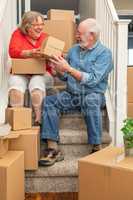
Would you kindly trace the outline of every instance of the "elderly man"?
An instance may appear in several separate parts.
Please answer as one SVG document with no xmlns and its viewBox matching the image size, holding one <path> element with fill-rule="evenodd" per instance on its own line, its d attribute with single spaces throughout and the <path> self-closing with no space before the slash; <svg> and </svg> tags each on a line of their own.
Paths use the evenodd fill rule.
<svg viewBox="0 0 133 200">
<path fill-rule="evenodd" d="M 59 149 L 57 144 L 59 141 L 59 117 L 60 113 L 64 112 L 68 112 L 74 110 L 80 110 L 84 117 L 87 128 L 88 140 L 88 144 L 92 145 L 92 153 L 101 149 L 102 122 L 101 112 L 101 108 L 103 103 L 104 95 L 107 85 L 109 72 L 112 70 L 112 58 L 111 51 L 100 43 L 99 39 L 100 29 L 95 19 L 90 18 L 81 22 L 78 27 L 77 33 L 77 37 L 79 44 L 74 45 L 68 53 L 66 60 L 61 57 L 53 56 L 50 60 L 53 64 L 55 69 L 62 79 L 67 82 L 67 87 L 66 91 L 61 92 L 56 95 L 46 97 L 44 101 L 42 123 L 42 127 L 41 136 L 42 140 L 47 142 L 48 146 L 44 153 L 44 157 L 40 161 L 40 165 L 51 165 L 58 161 L 62 160 L 63 157 Z"/>
</svg>

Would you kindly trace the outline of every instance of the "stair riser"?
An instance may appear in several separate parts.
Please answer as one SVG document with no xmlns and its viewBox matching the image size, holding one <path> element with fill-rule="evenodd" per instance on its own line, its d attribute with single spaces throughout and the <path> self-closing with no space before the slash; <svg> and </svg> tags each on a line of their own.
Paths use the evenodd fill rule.
<svg viewBox="0 0 133 200">
<path fill-rule="evenodd" d="M 66 158 L 70 159 L 70 157 L 82 157 L 88 155 L 90 151 L 89 145 L 59 145 L 59 147 L 66 159 L 68 159 Z"/>
<path fill-rule="evenodd" d="M 78 178 L 76 177 L 50 177 L 40 178 L 36 177 L 38 178 L 26 178 L 25 183 L 25 192 L 30 193 L 45 192 L 77 192 L 78 190 Z"/>
<path fill-rule="evenodd" d="M 60 126 L 59 124 L 60 129 L 64 129 L 65 128 L 75 130 L 86 130 L 86 125 L 83 118 L 79 117 L 76 117 L 74 114 L 74 117 L 69 116 L 67 117 L 62 117 L 60 120 Z M 107 125 L 106 122 L 105 117 L 103 117 L 102 124 L 103 129 L 105 129 Z"/>
</svg>

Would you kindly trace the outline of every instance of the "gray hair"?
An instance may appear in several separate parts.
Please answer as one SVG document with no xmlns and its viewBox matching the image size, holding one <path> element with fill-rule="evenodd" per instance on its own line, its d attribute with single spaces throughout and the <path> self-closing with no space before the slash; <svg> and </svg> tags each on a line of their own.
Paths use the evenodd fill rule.
<svg viewBox="0 0 133 200">
<path fill-rule="evenodd" d="M 87 18 L 87 19 L 81 22 L 80 25 L 87 26 L 85 27 L 89 30 L 87 31 L 90 32 L 94 33 L 96 39 L 98 39 L 100 35 L 101 29 L 100 25 L 97 23 L 96 19 L 92 18 Z"/>
<path fill-rule="evenodd" d="M 24 12 L 24 16 L 23 14 L 21 22 L 19 26 L 20 31 L 24 34 L 27 34 L 27 29 L 30 28 L 33 21 L 38 19 L 39 16 L 42 20 L 43 22 L 44 20 L 44 18 L 42 14 L 38 12 L 34 11 L 29 11 L 25 13 Z"/>
</svg>

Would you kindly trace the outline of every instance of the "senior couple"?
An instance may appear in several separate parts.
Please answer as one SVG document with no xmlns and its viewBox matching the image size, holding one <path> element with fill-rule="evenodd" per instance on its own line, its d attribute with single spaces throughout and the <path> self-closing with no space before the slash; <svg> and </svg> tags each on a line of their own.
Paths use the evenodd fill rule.
<svg viewBox="0 0 133 200">
<path fill-rule="evenodd" d="M 99 39 L 100 28 L 95 19 L 89 18 L 79 23 L 76 34 L 77 42 L 69 51 L 66 58 L 54 55 L 49 60 L 47 66 L 47 73 L 44 75 L 35 75 L 30 77 L 22 75 L 10 75 L 9 82 L 9 103 L 11 107 L 24 106 L 24 97 L 25 91 L 28 87 L 31 98 L 33 109 L 35 113 L 35 121 L 40 123 L 41 118 L 41 138 L 42 142 L 47 143 L 47 148 L 45 148 L 43 157 L 39 161 L 40 165 L 47 166 L 51 165 L 58 161 L 62 161 L 63 156 L 58 146 L 59 140 L 59 119 L 60 113 L 72 111 L 80 110 L 83 115 L 87 128 L 88 142 L 91 146 L 91 153 L 95 152 L 101 149 L 102 122 L 101 109 L 105 102 L 104 99 L 104 94 L 107 88 L 108 76 L 113 67 L 112 62 L 112 56 L 111 51 L 102 44 Z M 40 47 L 42 42 L 48 35 L 42 31 L 45 29 L 45 24 L 43 16 L 39 13 L 34 11 L 29 11 L 23 15 L 20 26 L 16 29 L 12 35 L 9 46 L 9 54 L 11 58 L 41 58 Z M 46 88 L 51 88 L 53 85 L 53 74 L 56 74 L 60 79 L 66 82 L 67 87 L 65 91 L 50 96 L 46 96 Z M 42 110 L 42 116 L 40 115 Z"/>
</svg>

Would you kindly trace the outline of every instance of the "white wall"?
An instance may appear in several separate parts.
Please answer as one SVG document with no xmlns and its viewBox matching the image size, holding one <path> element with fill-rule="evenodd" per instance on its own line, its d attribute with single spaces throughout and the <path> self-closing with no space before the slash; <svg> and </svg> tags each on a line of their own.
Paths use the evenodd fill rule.
<svg viewBox="0 0 133 200">
<path fill-rule="evenodd" d="M 133 0 L 113 0 L 115 6 L 117 10 L 133 10 Z"/>
<path fill-rule="evenodd" d="M 9 39 L 11 35 L 11 33 L 15 27 L 16 25 L 16 0 L 10 1 L 12 0 L 0 0 L 0 123 L 3 123 L 5 120 L 5 109 L 7 105 L 7 84 L 8 76 L 7 72 L 8 50 Z"/>
</svg>

